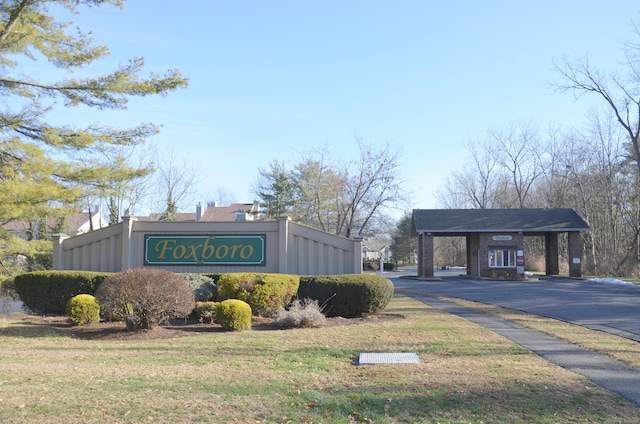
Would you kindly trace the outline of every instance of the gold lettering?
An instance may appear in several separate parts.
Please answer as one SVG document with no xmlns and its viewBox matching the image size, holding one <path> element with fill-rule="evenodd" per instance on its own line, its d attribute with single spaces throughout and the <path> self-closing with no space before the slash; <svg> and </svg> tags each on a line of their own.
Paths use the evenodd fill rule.
<svg viewBox="0 0 640 424">
<path fill-rule="evenodd" d="M 249 245 L 246 245 L 241 249 L 240 254 L 242 259 L 246 259 L 251 257 L 253 254 L 253 246 Z M 245 251 L 246 249 L 246 253 Z"/>
<path fill-rule="evenodd" d="M 175 244 L 177 240 L 173 240 L 165 239 L 167 240 L 162 240 L 157 244 L 155 248 L 156 252 L 160 251 L 160 255 L 157 257 L 160 259 L 166 259 L 166 255 L 167 251 L 170 251 L 174 248 L 170 247 L 169 248 L 169 243 Z"/>
<path fill-rule="evenodd" d="M 211 258 L 215 253 L 215 246 L 209 245 L 209 242 L 214 240 L 215 236 L 214 238 L 213 236 L 208 238 L 205 242 L 203 247 L 202 256 L 203 260 L 205 260 Z"/>
<path fill-rule="evenodd" d="M 202 247 L 202 243 L 197 245 L 191 245 L 187 246 L 189 249 L 191 253 L 188 253 L 185 257 L 185 259 L 193 258 L 193 259 L 196 263 L 200 263 L 203 261 L 202 260 L 198 258 L 197 250 Z"/>
<path fill-rule="evenodd" d="M 227 256 L 229 252 L 229 247 L 226 245 L 223 245 L 219 246 L 216 253 L 216 257 L 217 259 L 221 259 Z M 224 253 L 222 253 L 222 252 L 224 248 Z"/>
<path fill-rule="evenodd" d="M 255 254 L 256 248 L 261 249 L 251 243 L 247 244 L 243 243 L 242 236 L 235 237 L 231 237 L 227 240 L 221 239 L 219 244 L 215 240 L 215 236 L 204 237 L 195 236 L 183 238 L 164 238 L 156 241 L 153 247 L 159 261 L 175 260 L 180 261 L 200 264 L 209 263 L 214 264 L 218 261 L 241 261 L 251 259 Z"/>
<path fill-rule="evenodd" d="M 231 259 L 235 259 L 236 257 L 236 252 L 240 249 L 241 249 L 243 245 L 241 244 L 236 244 L 232 246 L 231 250 Z"/>
<path fill-rule="evenodd" d="M 182 259 L 184 256 L 186 252 L 186 247 L 183 245 L 179 245 L 175 247 L 173 251 L 173 258 L 176 259 Z"/>
</svg>

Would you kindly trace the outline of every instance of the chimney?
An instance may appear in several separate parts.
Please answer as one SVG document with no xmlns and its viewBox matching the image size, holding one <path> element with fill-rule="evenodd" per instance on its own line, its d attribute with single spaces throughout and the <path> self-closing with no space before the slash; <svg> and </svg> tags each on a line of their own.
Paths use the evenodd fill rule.
<svg viewBox="0 0 640 424">
<path fill-rule="evenodd" d="M 196 222 L 200 220 L 202 216 L 202 207 L 201 203 L 199 203 L 196 205 L 196 209 L 195 220 Z"/>
</svg>

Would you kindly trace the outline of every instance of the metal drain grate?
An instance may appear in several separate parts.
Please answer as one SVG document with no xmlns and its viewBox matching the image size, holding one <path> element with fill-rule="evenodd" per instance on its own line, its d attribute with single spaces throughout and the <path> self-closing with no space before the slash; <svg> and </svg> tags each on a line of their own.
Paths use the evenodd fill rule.
<svg viewBox="0 0 640 424">
<path fill-rule="evenodd" d="M 383 353 L 366 352 L 360 353 L 359 360 L 359 365 L 366 364 L 395 364 L 416 363 L 420 363 L 419 359 L 416 353 Z"/>
</svg>

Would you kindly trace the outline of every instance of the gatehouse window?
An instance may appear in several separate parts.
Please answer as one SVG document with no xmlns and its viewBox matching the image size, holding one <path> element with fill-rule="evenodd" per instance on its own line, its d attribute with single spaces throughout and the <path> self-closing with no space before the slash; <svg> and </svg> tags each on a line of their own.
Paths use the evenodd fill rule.
<svg viewBox="0 0 640 424">
<path fill-rule="evenodd" d="M 489 248 L 488 255 L 488 259 L 489 267 L 494 268 L 499 268 L 516 267 L 516 247 L 501 247 L 499 248 Z"/>
</svg>

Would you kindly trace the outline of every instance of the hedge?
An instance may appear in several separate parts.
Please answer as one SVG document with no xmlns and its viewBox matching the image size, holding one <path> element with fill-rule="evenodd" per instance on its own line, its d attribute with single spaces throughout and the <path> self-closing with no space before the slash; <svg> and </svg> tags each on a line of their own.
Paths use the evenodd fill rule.
<svg viewBox="0 0 640 424">
<path fill-rule="evenodd" d="M 387 278 L 380 276 L 361 274 L 350 274 L 346 275 L 318 276 L 301 276 L 297 297 L 301 299 L 310 299 L 317 300 L 326 316 L 340 316 L 348 318 L 377 313 L 381 311 L 387 306 L 393 295 L 394 291 L 393 283 Z"/>
<path fill-rule="evenodd" d="M 73 297 L 79 294 L 88 294 L 93 295 L 98 285 L 112 273 L 107 273 L 83 271 L 35 271 L 16 276 L 14 280 L 16 292 L 24 304 L 33 311 L 42 313 L 65 314 L 68 301 Z"/>
</svg>

